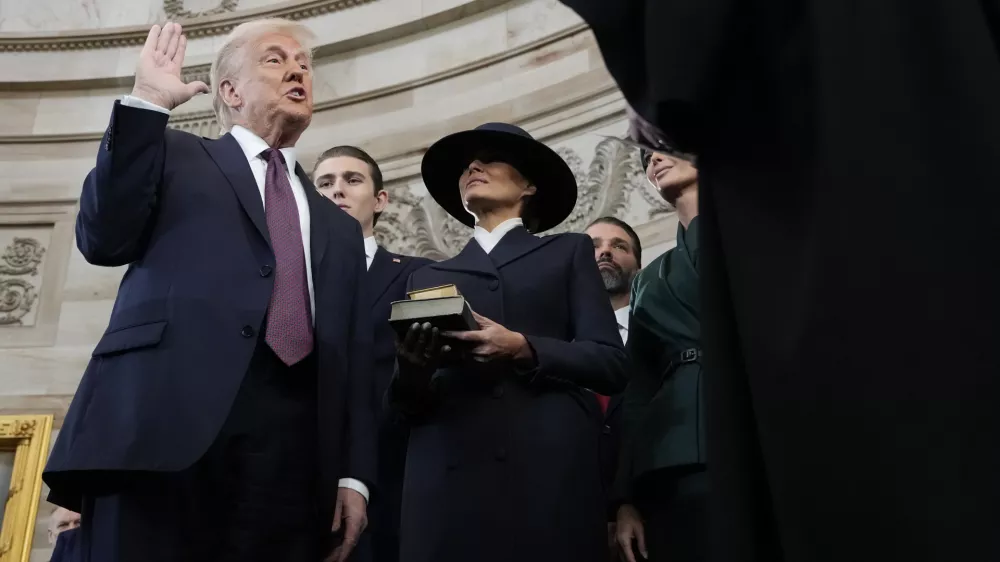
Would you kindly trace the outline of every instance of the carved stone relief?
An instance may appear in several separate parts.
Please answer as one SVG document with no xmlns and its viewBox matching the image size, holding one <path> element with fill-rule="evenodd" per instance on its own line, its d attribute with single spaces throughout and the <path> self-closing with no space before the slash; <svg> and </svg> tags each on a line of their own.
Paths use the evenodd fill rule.
<svg viewBox="0 0 1000 562">
<path fill-rule="evenodd" d="M 77 207 L 75 199 L 54 199 L 46 201 L 0 201 L 0 348 L 50 346 L 55 343 L 61 310 L 62 294 L 73 238 L 73 228 Z"/>
<path fill-rule="evenodd" d="M 578 198 L 573 213 L 561 224 L 548 233 L 580 232 L 593 220 L 601 216 L 613 215 L 635 226 L 652 221 L 674 211 L 645 180 L 636 150 L 605 136 L 621 136 L 627 128 L 623 121 L 583 133 L 552 145 L 573 171 L 578 183 Z M 395 252 L 441 260 L 457 254 L 470 239 L 472 231 L 448 215 L 429 196 L 419 178 L 411 182 L 390 186 L 390 205 L 375 227 L 376 234 L 384 246 Z"/>
<path fill-rule="evenodd" d="M 44 244 L 41 240 L 43 234 L 19 229 L 22 235 L 0 236 L 0 244 L 5 244 L 0 251 L 0 326 L 33 326 L 35 319 L 35 312 L 41 280 L 40 269 L 45 251 Z"/>
<path fill-rule="evenodd" d="M 207 9 L 193 10 L 187 8 L 186 3 L 190 3 L 191 0 L 164 0 L 163 5 L 163 9 L 168 18 L 175 19 L 187 19 L 199 17 L 216 15 L 235 11 L 239 4 L 239 0 L 215 0 L 215 6 Z"/>
</svg>

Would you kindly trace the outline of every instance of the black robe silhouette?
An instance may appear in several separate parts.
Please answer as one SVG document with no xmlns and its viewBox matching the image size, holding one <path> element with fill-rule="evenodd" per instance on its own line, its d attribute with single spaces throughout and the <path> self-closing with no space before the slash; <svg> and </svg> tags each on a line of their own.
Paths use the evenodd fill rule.
<svg viewBox="0 0 1000 562">
<path fill-rule="evenodd" d="M 678 148 L 699 154 L 702 308 L 708 460 L 715 520 L 714 559 L 728 562 L 1000 560 L 1000 446 L 1000 357 L 995 350 L 1000 312 L 1000 219 L 1000 3 L 996 0 L 767 0 L 563 0 L 592 25 L 606 62 L 632 107 Z"/>
</svg>

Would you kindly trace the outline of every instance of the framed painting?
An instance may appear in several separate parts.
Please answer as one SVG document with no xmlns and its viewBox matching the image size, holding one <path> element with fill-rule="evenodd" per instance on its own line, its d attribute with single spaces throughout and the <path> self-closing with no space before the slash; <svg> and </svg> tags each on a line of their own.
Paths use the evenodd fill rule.
<svg viewBox="0 0 1000 562">
<path fill-rule="evenodd" d="M 29 558 L 42 485 L 41 476 L 49 449 L 49 442 L 53 424 L 53 415 L 17 415 L 13 416 L 0 416 L 0 488 L 9 490 L 0 515 L 0 562 L 28 562 Z"/>
</svg>

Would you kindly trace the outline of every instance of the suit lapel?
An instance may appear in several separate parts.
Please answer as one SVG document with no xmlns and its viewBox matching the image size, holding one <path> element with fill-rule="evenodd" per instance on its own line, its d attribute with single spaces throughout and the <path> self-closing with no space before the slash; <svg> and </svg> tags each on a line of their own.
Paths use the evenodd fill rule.
<svg viewBox="0 0 1000 562">
<path fill-rule="evenodd" d="M 270 241 L 261 194 L 243 151 L 231 134 L 227 134 L 216 140 L 203 140 L 202 143 L 206 150 L 226 177 L 246 213 L 270 247 Z"/>
<path fill-rule="evenodd" d="M 310 216 L 310 240 L 312 267 L 314 272 L 319 271 L 330 239 L 330 227 L 328 223 L 327 210 L 323 207 L 332 204 L 317 191 L 310 179 L 298 163 L 296 163 L 296 174 L 301 183 L 307 199 Z"/>
<path fill-rule="evenodd" d="M 390 253 L 381 247 L 378 247 L 375 254 L 371 267 L 368 272 L 368 281 L 372 297 L 372 306 L 374 307 L 392 284 L 406 268 L 405 257 L 398 257 L 394 260 L 394 255 Z"/>
</svg>

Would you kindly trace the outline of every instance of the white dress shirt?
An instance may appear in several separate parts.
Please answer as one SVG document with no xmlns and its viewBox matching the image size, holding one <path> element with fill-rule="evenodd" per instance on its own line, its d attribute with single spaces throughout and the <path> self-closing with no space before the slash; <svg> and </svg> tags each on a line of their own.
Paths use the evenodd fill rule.
<svg viewBox="0 0 1000 562">
<path fill-rule="evenodd" d="M 366 257 L 367 269 L 371 270 L 370 269 L 377 251 L 378 247 L 376 240 L 374 236 L 364 238 L 364 246 Z"/>
<path fill-rule="evenodd" d="M 523 222 L 521 218 L 513 218 L 505 221 L 498 225 L 493 231 L 489 231 L 477 225 L 475 226 L 473 235 L 475 239 L 486 253 L 489 254 L 501 240 L 505 234 L 517 227 L 523 226 Z"/>
<path fill-rule="evenodd" d="M 294 146 L 280 149 L 286 163 L 286 171 L 298 211 L 304 254 L 312 316 L 315 318 L 315 299 L 311 265 L 310 224 L 310 215 L 307 197 L 303 186 L 295 173 L 296 155 Z M 247 160 L 261 197 L 262 207 L 265 203 L 265 180 L 267 163 L 261 156 L 261 152 L 270 148 L 266 141 L 244 127 L 236 125 L 230 132 L 241 148 Z M 127 95 L 120 100 L 122 105 L 170 114 L 169 110 L 136 97 Z M 365 484 L 353 478 L 339 479 L 339 487 L 352 489 L 364 496 L 367 502 L 369 496 L 369 490 Z"/>
<path fill-rule="evenodd" d="M 619 332 L 623 342 L 627 344 L 629 328 L 629 320 L 630 306 L 625 306 L 616 310 L 615 311 L 615 315 L 618 325 Z"/>
</svg>

